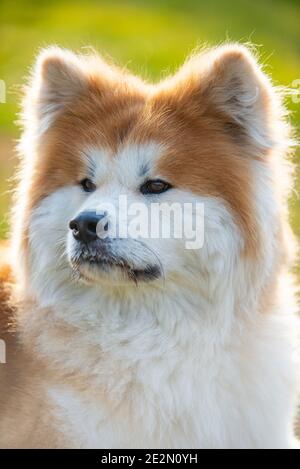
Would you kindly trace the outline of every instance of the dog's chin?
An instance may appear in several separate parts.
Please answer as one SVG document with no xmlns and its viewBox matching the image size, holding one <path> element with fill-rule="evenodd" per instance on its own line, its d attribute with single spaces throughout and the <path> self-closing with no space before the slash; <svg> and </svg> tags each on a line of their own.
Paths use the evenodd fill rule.
<svg viewBox="0 0 300 469">
<path fill-rule="evenodd" d="M 96 258 L 84 259 L 76 257 L 70 260 L 72 269 L 75 279 L 89 285 L 101 284 L 120 285 L 138 285 L 142 283 L 146 284 L 155 281 L 162 277 L 162 274 L 160 266 L 154 265 L 148 265 L 144 268 L 140 268 L 136 266 L 131 266 L 123 260 L 97 259 Z"/>
</svg>

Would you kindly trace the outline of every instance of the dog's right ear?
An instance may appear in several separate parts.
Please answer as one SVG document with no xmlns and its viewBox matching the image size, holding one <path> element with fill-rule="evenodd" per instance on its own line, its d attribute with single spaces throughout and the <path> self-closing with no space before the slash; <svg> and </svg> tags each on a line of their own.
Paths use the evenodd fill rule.
<svg viewBox="0 0 300 469">
<path fill-rule="evenodd" d="M 36 65 L 33 71 L 33 77 L 27 93 L 27 99 L 25 100 L 24 111 L 26 121 L 37 123 L 41 134 L 48 129 L 51 124 L 64 108 L 74 101 L 77 97 L 85 93 L 88 87 L 88 77 L 84 69 L 84 60 L 79 56 L 67 50 L 62 49 L 58 47 L 50 47 L 41 52 L 37 60 Z"/>
</svg>

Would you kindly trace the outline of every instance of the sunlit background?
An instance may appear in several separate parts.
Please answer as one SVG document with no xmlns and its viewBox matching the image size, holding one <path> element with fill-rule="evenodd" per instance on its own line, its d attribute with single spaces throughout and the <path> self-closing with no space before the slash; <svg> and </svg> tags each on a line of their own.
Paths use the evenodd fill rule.
<svg viewBox="0 0 300 469">
<path fill-rule="evenodd" d="M 75 49 L 90 45 L 146 78 L 155 80 L 175 70 L 193 49 L 206 43 L 215 44 L 229 39 L 245 42 L 251 41 L 258 46 L 266 71 L 272 76 L 275 83 L 300 89 L 300 0 L 261 0 L 257 2 L 249 0 L 150 0 L 99 1 L 52 0 L 0 0 L 0 79 L 6 83 L 6 102 L 0 105 L 0 238 L 7 236 L 9 225 L 8 211 L 10 199 L 8 179 L 13 173 L 16 162 L 12 148 L 20 132 L 15 124 L 18 107 L 17 86 L 23 83 L 34 58 L 41 47 L 54 43 Z M 300 208 L 295 195 L 291 201 L 292 224 L 296 234 L 300 236 Z M 300 92 L 296 99 L 288 101 L 294 125 L 300 127 Z M 295 162 L 300 161 L 300 153 L 295 154 Z"/>
</svg>

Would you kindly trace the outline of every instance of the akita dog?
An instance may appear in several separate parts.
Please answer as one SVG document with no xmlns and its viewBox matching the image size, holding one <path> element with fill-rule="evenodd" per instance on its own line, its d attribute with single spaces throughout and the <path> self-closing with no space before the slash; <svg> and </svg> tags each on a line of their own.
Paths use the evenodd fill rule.
<svg viewBox="0 0 300 469">
<path fill-rule="evenodd" d="M 1 338 L 6 349 L 6 364 L 0 364 L 0 447 L 11 448 L 292 448 L 298 389 L 298 323 L 294 289 L 288 273 L 294 254 L 293 242 L 288 223 L 287 200 L 291 186 L 291 166 L 287 161 L 292 138 L 281 95 L 245 46 L 228 44 L 193 55 L 176 74 L 153 85 L 107 62 L 95 54 L 80 55 L 54 47 L 40 53 L 23 102 L 23 134 L 20 145 L 21 167 L 12 220 L 11 271 L 3 268 L 1 288 Z M 111 229 L 130 224 L 123 211 L 111 214 L 120 204 L 120 197 L 126 197 L 129 206 L 141 203 L 148 213 L 152 207 L 191 204 L 190 220 L 197 222 L 196 204 L 203 207 L 203 239 L 199 248 L 187 248 L 186 236 L 122 236 Z M 162 211 L 162 229 L 171 219 Z M 151 227 L 157 227 L 160 219 L 153 217 Z"/>
</svg>

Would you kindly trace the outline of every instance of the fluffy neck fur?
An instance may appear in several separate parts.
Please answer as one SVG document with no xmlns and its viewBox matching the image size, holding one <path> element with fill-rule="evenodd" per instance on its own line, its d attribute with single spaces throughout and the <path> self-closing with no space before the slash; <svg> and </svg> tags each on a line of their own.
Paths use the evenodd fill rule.
<svg viewBox="0 0 300 469">
<path fill-rule="evenodd" d="M 238 293 L 237 278 L 241 278 L 241 271 L 235 276 L 225 276 L 221 282 L 208 275 L 206 284 L 190 283 L 191 287 L 169 282 L 159 288 L 153 286 L 120 290 L 69 285 L 69 290 L 60 288 L 58 281 L 54 306 L 43 308 L 36 303 L 27 307 L 20 320 L 25 342 L 32 348 L 37 347 L 39 355 L 50 363 L 56 377 L 48 393 L 58 407 L 68 433 L 83 447 L 204 447 L 289 447 L 291 439 L 296 387 L 294 365 L 290 360 L 294 345 L 295 320 L 281 315 L 287 307 L 287 289 L 278 294 L 269 314 L 261 315 L 261 305 L 252 290 L 245 291 L 243 304 Z M 81 425 L 84 418 L 84 431 L 77 433 L 76 424 Z"/>
</svg>

